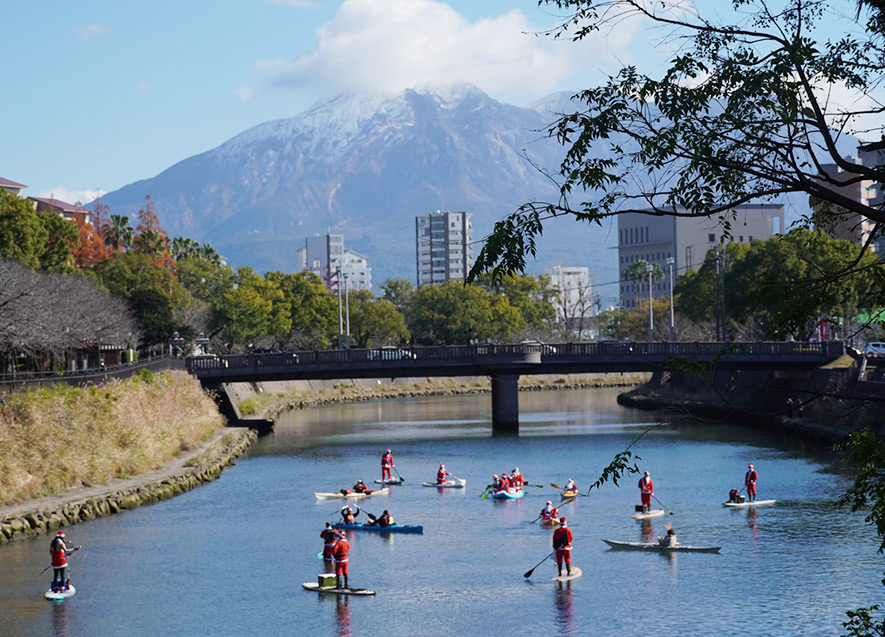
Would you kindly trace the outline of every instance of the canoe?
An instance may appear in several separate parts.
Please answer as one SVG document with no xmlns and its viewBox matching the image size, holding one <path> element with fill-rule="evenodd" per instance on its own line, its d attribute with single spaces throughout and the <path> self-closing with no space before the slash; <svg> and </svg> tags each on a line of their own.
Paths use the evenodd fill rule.
<svg viewBox="0 0 885 637">
<path fill-rule="evenodd" d="M 508 490 L 497 491 L 491 496 L 496 499 L 517 499 L 521 498 L 525 495 L 525 491 L 522 489 L 517 490 L 513 489 L 506 489 Z"/>
<path fill-rule="evenodd" d="M 561 493 L 561 499 L 564 500 L 575 497 L 578 495 L 578 491 L 566 491 Z"/>
<path fill-rule="evenodd" d="M 540 525 L 549 527 L 558 526 L 560 523 L 559 518 L 551 518 L 547 519 L 542 519 Z"/>
<path fill-rule="evenodd" d="M 373 483 L 388 485 L 400 485 L 404 483 L 404 478 L 394 478 L 392 479 L 375 479 Z"/>
<path fill-rule="evenodd" d="M 332 528 L 347 530 L 355 530 L 374 531 L 384 533 L 423 533 L 423 526 L 413 525 L 404 525 L 396 523 L 385 527 L 375 525 L 357 524 L 335 523 Z"/>
<path fill-rule="evenodd" d="M 441 484 L 436 482 L 422 482 L 423 486 L 427 487 L 446 488 L 464 488 L 466 484 L 466 479 L 458 479 L 454 481 L 447 481 Z"/>
<path fill-rule="evenodd" d="M 769 500 L 757 500 L 752 502 L 748 501 L 742 503 L 738 503 L 726 502 L 722 505 L 726 507 L 737 508 L 743 508 L 759 506 L 775 504 L 777 500 L 771 499 Z"/>
<path fill-rule="evenodd" d="M 665 515 L 666 511 L 658 509 L 660 510 L 652 510 L 646 513 L 637 513 L 631 516 L 634 519 L 646 519 L 650 518 L 659 517 Z"/>
<path fill-rule="evenodd" d="M 699 547 L 680 544 L 673 546 L 662 546 L 655 543 L 625 542 L 603 539 L 602 541 L 609 545 L 612 549 L 629 550 L 653 551 L 660 552 L 689 552 L 712 553 L 719 553 L 721 547 Z"/>
<path fill-rule="evenodd" d="M 304 582 L 302 585 L 305 590 L 313 591 L 321 593 L 340 595 L 350 595 L 365 596 L 376 595 L 375 591 L 368 589 L 334 588 L 336 587 L 321 587 L 317 582 Z"/>
<path fill-rule="evenodd" d="M 71 597 L 76 593 L 76 588 L 71 584 L 68 590 L 58 592 L 54 592 L 50 589 L 44 593 L 44 598 L 55 601 L 64 601 L 66 598 Z"/>
<path fill-rule="evenodd" d="M 554 576 L 550 579 L 553 581 L 561 582 L 568 581 L 581 577 L 582 573 L 581 569 L 575 566 L 571 566 L 570 573 L 561 575 Z"/>
<path fill-rule="evenodd" d="M 333 499 L 363 499 L 371 496 L 386 495 L 390 492 L 388 486 L 381 489 L 374 490 L 368 493 L 351 493 L 343 494 L 339 492 L 314 492 L 315 497 L 320 500 Z"/>
</svg>

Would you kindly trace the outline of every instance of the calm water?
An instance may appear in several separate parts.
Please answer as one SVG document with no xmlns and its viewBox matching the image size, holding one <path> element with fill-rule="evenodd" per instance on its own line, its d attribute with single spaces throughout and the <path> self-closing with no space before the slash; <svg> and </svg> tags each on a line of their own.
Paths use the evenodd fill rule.
<svg viewBox="0 0 885 637">
<path fill-rule="evenodd" d="M 41 598 L 50 578 L 36 576 L 47 562 L 48 538 L 0 546 L 0 635 L 415 635 L 504 635 L 527 634 L 832 635 L 841 633 L 845 610 L 881 601 L 883 564 L 874 533 L 859 516 L 833 509 L 833 501 L 846 484 L 827 449 L 793 442 L 780 435 L 728 425 L 667 424 L 645 434 L 635 448 L 655 480 L 657 495 L 675 515 L 642 523 L 629 519 L 638 498 L 637 477 L 579 499 L 565 508 L 575 535 L 574 561 L 585 575 L 564 586 L 549 581 L 556 569 L 549 560 L 528 581 L 521 575 L 550 553 L 551 531 L 531 523 L 558 485 L 573 476 L 584 489 L 615 454 L 654 424 L 650 415 L 617 407 L 613 389 L 523 394 L 521 398 L 522 428 L 520 437 L 491 437 L 488 396 L 410 400 L 338 405 L 291 414 L 220 480 L 167 502 L 70 528 L 68 537 L 85 548 L 70 559 L 77 596 L 58 605 Z M 363 505 L 376 515 L 387 507 L 399 522 L 425 525 L 424 535 L 385 536 L 352 534 L 351 585 L 376 589 L 376 598 L 334 598 L 301 591 L 301 584 L 321 571 L 319 532 L 341 503 L 315 501 L 313 490 L 330 491 L 379 476 L 380 454 L 389 445 L 407 484 Z M 723 546 L 722 555 L 684 554 L 670 556 L 607 550 L 600 538 L 637 541 L 664 534 L 664 522 L 672 521 L 682 543 Z M 760 471 L 759 498 L 777 498 L 775 507 L 734 511 L 720 507 L 730 488 L 739 488 L 748 460 Z M 494 472 L 509 471 L 516 464 L 534 485 L 523 500 L 499 502 L 478 497 Z M 467 489 L 440 491 L 419 486 L 422 480 L 433 480 L 439 462 L 467 481 Z"/>
</svg>

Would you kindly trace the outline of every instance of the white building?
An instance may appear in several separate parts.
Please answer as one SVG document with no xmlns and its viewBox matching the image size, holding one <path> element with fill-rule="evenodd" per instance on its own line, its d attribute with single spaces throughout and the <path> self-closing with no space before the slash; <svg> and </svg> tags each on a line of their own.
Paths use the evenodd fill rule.
<svg viewBox="0 0 885 637">
<path fill-rule="evenodd" d="M 345 249 L 342 256 L 341 263 L 342 276 L 346 279 L 346 286 L 349 291 L 365 290 L 372 291 L 372 274 L 366 257 L 358 252 L 349 249 Z"/>
<path fill-rule="evenodd" d="M 472 265 L 472 225 L 469 212 L 445 212 L 437 211 L 416 217 L 416 247 L 417 285 L 440 284 L 450 279 L 464 280 Z"/>
<path fill-rule="evenodd" d="M 723 238 L 724 229 L 717 215 L 709 217 L 685 217 L 651 213 L 627 213 L 618 215 L 620 292 L 621 307 L 632 310 L 649 297 L 648 280 L 626 281 L 625 272 L 632 263 L 640 260 L 660 266 L 665 275 L 663 280 L 653 282 L 652 295 L 656 298 L 670 295 L 668 258 L 672 258 L 674 284 L 677 276 L 702 265 L 708 251 L 717 247 Z M 768 239 L 784 230 L 784 210 L 782 205 L 768 204 L 744 204 L 734 208 L 736 215 L 731 221 L 731 236 L 726 240 L 744 243 Z"/>
<path fill-rule="evenodd" d="M 558 323 L 566 329 L 579 335 L 585 330 L 585 320 L 597 315 L 596 299 L 592 291 L 592 282 L 588 267 L 573 267 L 557 265 L 544 271 L 551 278 L 551 284 L 557 287 L 560 292 L 560 297 L 554 304 Z"/>
</svg>

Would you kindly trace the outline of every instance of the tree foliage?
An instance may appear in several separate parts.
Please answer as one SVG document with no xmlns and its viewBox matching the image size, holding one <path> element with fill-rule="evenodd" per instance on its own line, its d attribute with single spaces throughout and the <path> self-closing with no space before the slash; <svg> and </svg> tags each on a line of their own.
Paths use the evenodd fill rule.
<svg viewBox="0 0 885 637">
<path fill-rule="evenodd" d="M 80 245 L 77 227 L 64 220 L 60 215 L 49 212 L 38 212 L 30 201 L 16 196 L 4 189 L 0 189 L 0 257 L 17 260 L 31 269 L 58 272 L 70 271 L 72 263 L 71 247 Z"/>
</svg>

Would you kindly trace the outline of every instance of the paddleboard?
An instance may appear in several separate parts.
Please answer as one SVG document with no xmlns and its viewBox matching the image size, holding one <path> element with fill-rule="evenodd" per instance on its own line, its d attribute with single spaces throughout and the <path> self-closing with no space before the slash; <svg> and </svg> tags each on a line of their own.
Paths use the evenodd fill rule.
<svg viewBox="0 0 885 637">
<path fill-rule="evenodd" d="M 373 590 L 365 589 L 338 588 L 332 587 L 321 587 L 317 582 L 304 582 L 302 585 L 305 590 L 328 594 L 343 595 L 369 596 L 377 594 Z"/>
<path fill-rule="evenodd" d="M 374 483 L 380 484 L 391 485 L 400 485 L 404 482 L 404 478 L 397 478 L 395 479 L 386 479 L 388 480 L 380 479 L 374 479 Z"/>
<path fill-rule="evenodd" d="M 726 507 L 737 508 L 744 508 L 757 506 L 770 505 L 776 503 L 777 500 L 771 499 L 769 500 L 763 500 L 749 501 L 741 503 L 726 502 L 722 505 Z"/>
<path fill-rule="evenodd" d="M 571 574 L 564 574 L 560 576 L 555 576 L 551 578 L 553 582 L 554 581 L 560 582 L 569 581 L 576 578 L 581 577 L 582 573 L 581 569 L 575 566 L 571 566 Z"/>
<path fill-rule="evenodd" d="M 55 601 L 63 601 L 67 598 L 72 597 L 76 592 L 75 586 L 71 585 L 68 590 L 60 592 L 54 592 L 50 589 L 44 593 L 44 598 Z"/>
<path fill-rule="evenodd" d="M 651 510 L 650 512 L 644 513 L 637 513 L 631 516 L 631 518 L 636 519 L 645 519 L 658 517 L 666 515 L 666 510 Z"/>
</svg>

